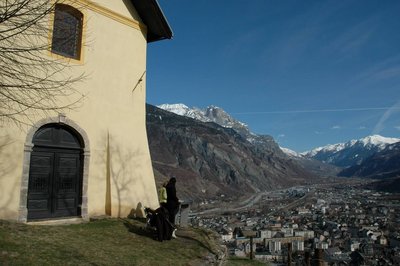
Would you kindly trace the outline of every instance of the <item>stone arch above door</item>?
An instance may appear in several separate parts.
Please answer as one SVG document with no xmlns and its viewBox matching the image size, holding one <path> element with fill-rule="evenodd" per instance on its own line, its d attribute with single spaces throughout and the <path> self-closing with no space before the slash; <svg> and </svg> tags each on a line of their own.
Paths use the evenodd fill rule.
<svg viewBox="0 0 400 266">
<path fill-rule="evenodd" d="M 87 198 L 88 184 L 88 177 L 90 153 L 90 145 L 88 137 L 85 131 L 76 123 L 61 113 L 58 117 L 51 117 L 43 119 L 35 123 L 28 131 L 24 147 L 23 167 L 23 171 L 21 179 L 20 199 L 18 220 L 21 222 L 27 222 L 28 211 L 27 206 L 28 189 L 30 166 L 30 161 L 33 144 L 32 142 L 35 132 L 43 126 L 49 124 L 60 124 L 65 125 L 72 128 L 79 134 L 82 139 L 83 143 L 83 163 L 82 186 L 82 196 L 81 213 L 81 217 L 86 220 L 88 219 L 88 202 Z"/>
</svg>

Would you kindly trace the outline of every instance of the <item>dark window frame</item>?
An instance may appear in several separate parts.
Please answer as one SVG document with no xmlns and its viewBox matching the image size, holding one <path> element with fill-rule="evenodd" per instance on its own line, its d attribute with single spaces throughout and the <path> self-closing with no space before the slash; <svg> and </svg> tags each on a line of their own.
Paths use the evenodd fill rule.
<svg viewBox="0 0 400 266">
<path fill-rule="evenodd" d="M 55 4 L 54 17 L 51 47 L 51 52 L 62 56 L 78 60 L 81 58 L 83 26 L 83 13 L 77 9 L 71 6 L 64 4 Z"/>
</svg>

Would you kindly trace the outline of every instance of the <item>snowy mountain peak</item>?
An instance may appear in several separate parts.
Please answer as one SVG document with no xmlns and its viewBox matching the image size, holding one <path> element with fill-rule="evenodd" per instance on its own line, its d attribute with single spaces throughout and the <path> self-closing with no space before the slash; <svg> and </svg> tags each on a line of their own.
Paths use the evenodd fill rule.
<svg viewBox="0 0 400 266">
<path fill-rule="evenodd" d="M 321 152 L 338 152 L 344 149 L 351 147 L 355 145 L 364 146 L 364 147 L 371 146 L 376 147 L 380 150 L 384 148 L 389 144 L 394 144 L 392 143 L 400 142 L 400 138 L 389 138 L 378 135 L 372 135 L 356 140 L 351 140 L 345 143 L 329 144 L 325 146 L 316 148 L 302 153 L 300 154 L 310 157 L 312 157 Z"/>
<path fill-rule="evenodd" d="M 284 147 L 280 147 L 280 148 L 285 154 L 290 156 L 291 157 L 302 157 L 302 155 L 290 149 Z"/>
<path fill-rule="evenodd" d="M 384 149 L 389 145 L 395 143 L 400 142 L 400 139 L 396 138 L 388 138 L 378 135 L 372 135 L 356 140 L 351 140 L 345 143 L 340 143 L 317 148 L 307 152 L 301 153 L 304 157 L 313 158 L 325 162 L 333 164 L 337 166 L 343 167 L 347 167 L 353 165 L 362 163 L 363 160 L 369 156 Z"/>
<path fill-rule="evenodd" d="M 232 117 L 221 108 L 213 105 L 209 106 L 203 110 L 195 107 L 191 108 L 183 104 L 162 104 L 157 107 L 176 114 L 189 117 L 195 119 L 199 120 L 203 122 L 214 122 L 222 126 L 237 129 L 248 130 L 247 125 L 237 120 Z"/>
<path fill-rule="evenodd" d="M 389 138 L 378 135 L 370 135 L 372 136 L 368 136 L 359 140 L 359 142 L 364 144 L 365 145 L 370 145 L 381 146 L 383 147 L 387 145 L 388 144 L 392 144 L 400 141 L 400 139 L 396 138 Z"/>
<path fill-rule="evenodd" d="M 258 135 L 251 132 L 245 123 L 239 121 L 234 118 L 221 108 L 213 105 L 211 105 L 203 109 L 197 108 L 196 107 L 190 108 L 183 104 L 163 104 L 156 107 L 182 116 L 189 117 L 198 120 L 202 122 L 212 122 L 228 129 L 232 129 L 244 139 L 253 145 L 257 146 L 257 150 L 263 150 L 280 157 L 284 156 L 283 152 L 280 150 L 278 145 L 271 136 L 267 135 Z"/>
<path fill-rule="evenodd" d="M 176 104 L 164 104 L 157 106 L 160 108 L 174 113 L 180 115 L 185 115 L 188 110 L 190 110 L 190 108 L 184 104 L 180 103 Z"/>
<path fill-rule="evenodd" d="M 162 104 L 157 107 L 176 114 L 188 117 L 204 122 L 213 122 L 222 126 L 226 128 L 232 128 L 238 133 L 252 143 L 257 142 L 258 136 L 250 131 L 245 123 L 242 122 L 235 119 L 222 109 L 222 108 L 212 105 L 209 106 L 204 109 L 200 109 L 195 107 L 190 108 L 183 104 Z M 263 142 L 264 140 L 260 141 Z"/>
<path fill-rule="evenodd" d="M 204 111 L 198 108 L 194 107 L 195 108 L 190 108 L 184 104 L 180 103 L 176 104 L 162 104 L 157 106 L 158 108 L 174 113 L 178 115 L 189 117 L 203 122 L 211 122 L 212 120 L 206 116 Z"/>
</svg>

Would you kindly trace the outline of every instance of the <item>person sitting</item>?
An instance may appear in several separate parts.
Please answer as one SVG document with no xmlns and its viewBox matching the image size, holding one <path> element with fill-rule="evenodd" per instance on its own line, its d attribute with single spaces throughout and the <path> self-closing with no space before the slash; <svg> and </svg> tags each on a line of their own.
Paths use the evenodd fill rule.
<svg viewBox="0 0 400 266">
<path fill-rule="evenodd" d="M 161 241 L 166 240 L 171 240 L 174 227 L 173 226 L 169 221 L 169 215 L 167 209 L 161 206 L 155 210 L 154 210 L 150 208 L 145 208 L 145 212 L 147 213 L 148 223 L 148 224 L 156 229 L 156 236 L 157 240 Z"/>
</svg>

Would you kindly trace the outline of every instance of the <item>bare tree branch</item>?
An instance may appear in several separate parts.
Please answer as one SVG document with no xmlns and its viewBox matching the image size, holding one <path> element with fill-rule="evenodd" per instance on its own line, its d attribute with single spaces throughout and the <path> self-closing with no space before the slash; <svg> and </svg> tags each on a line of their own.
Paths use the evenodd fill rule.
<svg viewBox="0 0 400 266">
<path fill-rule="evenodd" d="M 71 74 L 73 66 L 67 58 L 50 57 L 51 44 L 49 39 L 51 28 L 50 21 L 56 5 L 62 2 L 62 0 L 57 1 L 49 0 L 2 0 L 0 4 L 0 123 L 11 122 L 20 123 L 29 123 L 29 118 L 40 115 L 46 115 L 51 111 L 61 112 L 78 107 L 84 96 L 75 89 L 74 85 L 85 78 L 84 74 Z"/>
</svg>

